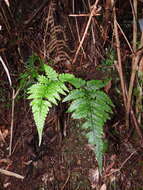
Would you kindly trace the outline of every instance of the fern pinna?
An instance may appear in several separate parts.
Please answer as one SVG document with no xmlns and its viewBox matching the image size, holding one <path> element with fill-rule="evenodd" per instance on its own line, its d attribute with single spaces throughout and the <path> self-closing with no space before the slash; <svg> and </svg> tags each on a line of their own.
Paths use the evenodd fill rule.
<svg viewBox="0 0 143 190">
<path fill-rule="evenodd" d="M 44 65 L 45 72 L 46 76 L 40 75 L 38 76 L 38 80 L 36 84 L 33 84 L 28 91 L 29 97 L 27 98 L 32 99 L 31 104 L 35 122 L 37 127 L 39 138 L 39 145 L 41 144 L 42 136 L 43 129 L 45 120 L 49 110 L 53 105 L 57 105 L 59 100 L 61 100 L 60 95 L 64 95 L 65 97 L 63 101 L 64 102 L 70 101 L 71 103 L 69 107 L 68 112 L 72 113 L 72 117 L 75 119 L 82 119 L 84 122 L 81 127 L 85 130 L 85 134 L 90 144 L 94 145 L 95 149 L 96 159 L 97 159 L 100 171 L 102 170 L 102 162 L 104 151 L 103 131 L 103 127 L 108 118 L 109 120 L 111 115 L 112 111 L 113 104 L 109 97 L 101 90 L 106 84 L 106 82 L 97 80 L 86 81 L 76 77 L 71 74 L 59 74 L 48 65 Z M 75 89 L 67 88 L 66 83 L 70 83 Z"/>
</svg>

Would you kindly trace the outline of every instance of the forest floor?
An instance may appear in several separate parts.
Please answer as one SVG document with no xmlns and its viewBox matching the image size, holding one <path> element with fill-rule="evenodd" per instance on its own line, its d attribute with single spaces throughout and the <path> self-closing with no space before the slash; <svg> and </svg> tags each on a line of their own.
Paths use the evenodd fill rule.
<svg viewBox="0 0 143 190">
<path fill-rule="evenodd" d="M 104 157 L 103 172 L 101 178 L 99 175 L 97 164 L 92 148 L 87 142 L 87 141 L 82 135 L 82 131 L 77 126 L 78 124 L 73 121 L 67 119 L 67 122 L 64 128 L 64 132 L 65 136 L 63 137 L 61 129 L 57 123 L 57 118 L 55 109 L 52 111 L 47 119 L 43 136 L 43 141 L 41 147 L 38 147 L 38 139 L 35 125 L 31 111 L 26 101 L 23 102 L 19 100 L 15 102 L 14 129 L 13 134 L 12 153 L 9 157 L 10 126 L 11 126 L 11 106 L 10 102 L 5 103 L 3 98 L 0 108 L 0 116 L 1 120 L 0 125 L 0 168 L 5 170 L 0 173 L 0 190 L 77 190 L 88 190 L 93 189 L 102 190 L 106 189 L 113 190 L 143 190 L 143 184 L 142 176 L 143 172 L 143 156 L 142 149 L 138 143 L 138 139 L 135 135 L 129 134 L 130 138 L 127 138 L 127 131 L 125 131 L 125 126 L 119 121 L 113 125 L 110 121 L 105 128 L 105 132 L 108 143 L 107 150 Z M 13 174 L 6 172 L 13 171 Z M 18 173 L 21 176 L 17 176 Z"/>
</svg>

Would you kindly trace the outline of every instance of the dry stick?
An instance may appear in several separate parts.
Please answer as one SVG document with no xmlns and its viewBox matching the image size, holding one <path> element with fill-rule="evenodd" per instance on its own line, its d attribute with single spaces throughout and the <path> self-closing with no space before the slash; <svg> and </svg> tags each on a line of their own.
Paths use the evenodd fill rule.
<svg viewBox="0 0 143 190">
<path fill-rule="evenodd" d="M 138 122 L 135 116 L 134 112 L 132 108 L 132 105 L 130 109 L 131 109 L 131 114 L 134 124 L 136 130 L 138 135 L 140 138 L 142 145 L 143 143 L 143 136 L 140 128 L 138 124 Z M 119 74 L 119 67 L 117 63 L 115 61 L 115 64 L 114 64 Z M 127 89 L 125 88 L 126 97 L 128 94 L 127 93 Z M 126 86 L 125 85 L 125 87 L 126 87 Z"/>
<path fill-rule="evenodd" d="M 119 36 L 118 32 L 118 28 L 116 18 L 116 14 L 115 5 L 113 9 L 114 15 L 114 26 L 115 38 L 117 46 L 117 50 L 118 62 L 119 75 L 121 83 L 121 86 L 123 98 L 125 109 L 127 104 L 125 89 L 125 85 L 123 75 L 122 63 L 121 59 L 120 44 Z"/>
<path fill-rule="evenodd" d="M 88 17 L 92 14 L 90 13 L 86 13 L 88 14 L 69 14 L 70 17 Z M 101 14 L 96 14 L 96 16 L 99 16 Z"/>
<path fill-rule="evenodd" d="M 70 172 L 69 170 L 68 175 L 68 176 L 64 184 L 61 188 L 61 190 L 64 190 L 66 185 L 68 182 L 70 178 L 71 173 Z"/>
<path fill-rule="evenodd" d="M 139 51 L 134 59 L 134 63 L 132 67 L 132 71 L 131 76 L 129 87 L 128 97 L 127 106 L 127 115 L 129 115 L 130 111 L 131 104 L 132 94 L 134 84 L 137 68 L 138 70 L 138 64 L 140 60 L 141 55 L 143 51 L 140 51 L 140 53 Z"/>
<path fill-rule="evenodd" d="M 137 0 L 134 0 L 133 3 L 133 49 L 135 53 L 137 46 L 136 48 L 137 44 Z"/>
<path fill-rule="evenodd" d="M 129 123 L 129 117 L 131 104 L 132 94 L 135 78 L 137 69 L 138 69 L 138 65 L 140 58 L 140 53 L 137 53 L 139 54 L 133 56 L 132 63 L 132 69 L 130 81 L 128 94 L 127 107 L 127 120 L 128 120 L 127 122 Z M 137 16 L 137 0 L 134 0 L 134 5 L 132 5 L 132 2 L 130 2 L 131 4 L 133 15 L 133 50 L 136 51 L 137 34 L 137 24 L 136 20 Z"/>
<path fill-rule="evenodd" d="M 79 29 L 77 19 L 75 16 L 76 29 L 79 42 L 80 42 L 80 38 Z M 72 8 L 73 14 L 75 11 L 75 5 L 73 0 Z M 83 46 L 81 46 L 84 56 L 86 56 Z M 69 16 L 70 16 L 70 15 L 69 14 Z"/>
<path fill-rule="evenodd" d="M 11 117 L 11 121 L 10 134 L 10 138 L 9 151 L 9 156 L 11 156 L 12 149 L 12 145 L 13 133 L 14 117 L 14 108 L 15 104 L 14 99 L 15 91 L 16 90 L 12 89 L 12 104 Z"/>
<path fill-rule="evenodd" d="M 8 78 L 8 80 L 11 88 L 12 84 L 12 83 L 9 71 L 1 56 L 0 57 L 0 62 L 1 62 L 4 69 Z"/>
<path fill-rule="evenodd" d="M 86 35 L 89 28 L 90 24 L 92 20 L 92 16 L 95 15 L 95 11 L 97 7 L 97 5 L 99 1 L 100 0 L 96 0 L 93 6 L 93 8 L 90 14 L 86 27 L 82 38 L 79 45 L 74 57 L 73 62 L 74 64 L 76 60 L 80 50 L 82 46 Z"/>
<path fill-rule="evenodd" d="M 17 96 L 20 90 L 20 87 L 15 93 L 15 91 L 12 87 L 12 104 L 11 117 L 11 121 L 10 132 L 10 136 L 9 151 L 9 156 L 11 156 L 12 152 L 12 147 L 13 133 L 14 119 L 14 113 L 15 103 L 15 99 Z"/>
<path fill-rule="evenodd" d="M 2 64 L 5 71 L 7 75 L 10 86 L 12 89 L 12 107 L 11 122 L 10 133 L 10 137 L 9 152 L 9 157 L 11 155 L 12 145 L 13 130 L 13 126 L 14 116 L 14 100 L 15 98 L 13 97 L 16 97 L 20 89 L 16 92 L 16 95 L 14 89 L 12 87 L 12 83 L 9 71 L 1 56 L 0 57 L 0 61 Z"/>
<path fill-rule="evenodd" d="M 136 118 L 133 110 L 131 106 L 131 114 L 134 124 L 136 130 L 139 137 L 140 137 L 141 143 L 143 146 L 143 137 L 142 132 L 139 126 L 138 122 Z"/>
<path fill-rule="evenodd" d="M 132 47 L 131 46 L 131 45 L 128 40 L 126 36 L 121 27 L 117 21 L 116 19 L 116 21 L 117 25 L 123 36 L 129 47 L 133 55 L 134 53 L 134 51 Z"/>
<path fill-rule="evenodd" d="M 137 153 L 136 149 L 135 151 L 130 154 L 129 157 L 126 158 L 126 159 L 118 169 L 115 169 L 110 173 L 104 176 L 105 177 L 112 175 L 113 173 L 120 172 L 120 171 L 128 161 L 135 153 Z"/>
<path fill-rule="evenodd" d="M 5 175 L 15 177 L 19 179 L 24 179 L 24 176 L 18 174 L 7 170 L 1 169 L 0 168 L 0 173 L 4 174 Z"/>
</svg>

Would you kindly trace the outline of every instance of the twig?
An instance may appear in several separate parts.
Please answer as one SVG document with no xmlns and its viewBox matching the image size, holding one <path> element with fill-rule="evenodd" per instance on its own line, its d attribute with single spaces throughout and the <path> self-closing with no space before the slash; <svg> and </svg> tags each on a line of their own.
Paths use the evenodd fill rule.
<svg viewBox="0 0 143 190">
<path fill-rule="evenodd" d="M 123 74 L 122 64 L 121 57 L 120 46 L 120 42 L 119 38 L 118 29 L 116 17 L 116 14 L 115 5 L 113 9 L 114 17 L 114 26 L 115 38 L 117 46 L 117 50 L 118 62 L 118 66 L 119 74 L 121 85 L 122 92 L 124 104 L 125 108 L 126 108 L 127 103 L 126 96 L 125 88 L 126 90 L 125 86 Z M 114 0 L 113 0 L 113 4 L 114 2 Z"/>
<path fill-rule="evenodd" d="M 121 165 L 118 169 L 114 169 L 113 171 L 108 174 L 103 177 L 106 177 L 112 175 L 113 173 L 120 172 L 120 171 L 128 161 L 137 151 L 136 150 L 130 154 Z"/>
<path fill-rule="evenodd" d="M 117 21 L 116 19 L 116 21 L 117 25 L 123 36 L 129 47 L 132 53 L 133 55 L 134 53 L 134 51 L 129 42 L 125 34 Z"/>
<path fill-rule="evenodd" d="M 12 86 L 12 83 L 9 71 L 1 56 L 0 57 L 0 62 L 1 62 L 4 69 L 7 75 L 10 86 Z"/>
<path fill-rule="evenodd" d="M 86 13 L 88 14 L 69 14 L 70 17 L 88 17 L 92 14 L 90 13 Z M 99 16 L 101 14 L 95 14 L 97 15 L 92 15 L 95 16 Z"/>
<path fill-rule="evenodd" d="M 135 78 L 138 67 L 138 65 L 140 58 L 140 53 L 140 52 L 136 54 L 138 55 L 134 55 L 132 61 L 132 69 L 130 81 L 128 94 L 127 107 L 127 120 L 129 120 L 129 117 L 131 105 L 132 94 Z M 130 2 L 133 14 L 133 48 L 134 52 L 136 51 L 137 37 L 137 0 L 134 0 L 134 2 L 133 0 L 134 6 L 130 0 Z M 129 121 L 126 122 L 129 123 Z"/>
<path fill-rule="evenodd" d="M 143 142 L 143 136 L 140 128 L 138 124 L 138 122 L 135 116 L 133 109 L 131 107 L 131 114 L 134 124 L 136 130 L 139 137 L 140 137 L 141 141 L 142 144 Z"/>
<path fill-rule="evenodd" d="M 5 175 L 15 177 L 19 179 L 24 179 L 24 176 L 18 174 L 7 170 L 1 169 L 0 168 L 0 173 L 4 174 Z"/>
<path fill-rule="evenodd" d="M 128 158 L 126 158 L 126 159 L 122 164 L 119 169 L 120 171 L 122 169 L 127 162 L 137 151 L 136 150 L 130 154 Z"/>
<path fill-rule="evenodd" d="M 71 175 L 69 170 L 68 175 L 68 176 L 64 184 L 61 188 L 61 190 L 65 190 L 64 189 L 70 178 L 70 174 Z"/>
<path fill-rule="evenodd" d="M 137 0 L 134 0 L 133 3 L 133 50 L 136 51 L 137 45 L 137 3 L 138 5 Z"/>
<path fill-rule="evenodd" d="M 80 50 L 82 46 L 86 35 L 89 28 L 90 24 L 92 20 L 93 15 L 95 15 L 95 12 L 97 8 L 97 3 L 98 5 L 99 0 L 96 0 L 94 4 L 91 12 L 86 26 L 85 30 L 79 45 L 75 54 L 73 61 L 73 63 L 75 63 Z"/>
<path fill-rule="evenodd" d="M 39 7 L 29 19 L 24 22 L 25 27 L 26 26 L 28 25 L 33 21 L 31 20 L 35 20 L 34 19 L 38 14 L 41 10 L 42 12 L 42 10 L 46 4 L 50 2 L 49 0 L 44 0 L 43 2 Z"/>
<path fill-rule="evenodd" d="M 15 101 L 14 97 L 15 95 L 15 91 L 12 87 L 12 104 L 11 117 L 11 121 L 10 134 L 10 138 L 9 151 L 9 156 L 11 156 L 12 148 L 13 132 L 14 118 L 14 113 Z"/>
<path fill-rule="evenodd" d="M 77 33 L 79 44 L 81 39 L 80 38 L 80 34 L 78 24 L 76 16 L 74 19 L 75 19 L 76 27 L 76 28 Z M 74 5 L 75 2 L 73 0 L 72 7 L 72 11 L 74 15 L 75 9 L 75 3 Z M 81 46 L 82 51 L 85 57 L 86 57 L 86 56 L 83 46 Z M 69 16 L 71 16 L 70 14 Z"/>
<path fill-rule="evenodd" d="M 9 151 L 9 156 L 11 156 L 12 152 L 12 147 L 13 133 L 14 119 L 14 114 L 15 104 L 15 100 L 20 90 L 20 88 L 15 92 L 14 88 L 12 88 L 12 102 L 11 117 L 11 121 L 10 132 L 10 136 Z"/>
<path fill-rule="evenodd" d="M 130 109 L 131 105 L 132 93 L 134 85 L 135 78 L 138 67 L 138 64 L 140 60 L 141 56 L 143 52 L 143 50 L 142 50 L 138 52 L 134 58 L 134 63 L 132 67 L 132 71 L 131 76 L 129 87 L 128 95 L 127 106 L 127 115 L 129 118 Z"/>
</svg>

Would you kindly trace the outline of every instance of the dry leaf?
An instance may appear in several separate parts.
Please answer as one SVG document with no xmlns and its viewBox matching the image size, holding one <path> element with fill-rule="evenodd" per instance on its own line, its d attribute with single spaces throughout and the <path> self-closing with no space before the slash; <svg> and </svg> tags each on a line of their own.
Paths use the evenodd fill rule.
<svg viewBox="0 0 143 190">
<path fill-rule="evenodd" d="M 98 185 L 99 179 L 99 172 L 98 168 L 94 169 L 90 169 L 89 172 L 89 180 L 91 184 L 91 187 L 94 188 Z"/>
</svg>

